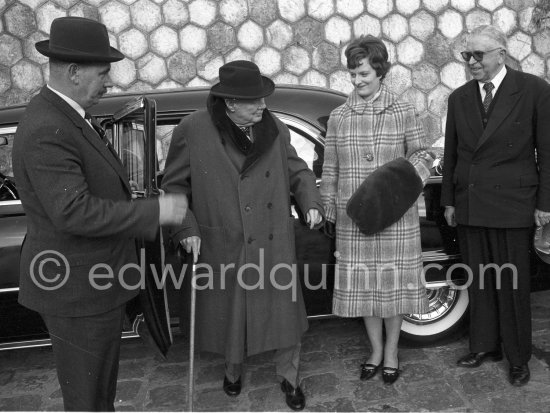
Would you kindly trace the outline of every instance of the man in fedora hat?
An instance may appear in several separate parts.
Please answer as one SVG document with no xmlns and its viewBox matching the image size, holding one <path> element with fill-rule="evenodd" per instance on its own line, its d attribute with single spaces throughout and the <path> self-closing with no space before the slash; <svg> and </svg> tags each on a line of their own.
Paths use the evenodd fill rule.
<svg viewBox="0 0 550 413">
<path fill-rule="evenodd" d="M 110 46 L 105 26 L 95 21 L 77 17 L 61 17 L 52 22 L 49 40 L 38 42 L 35 49 L 49 57 L 50 78 L 48 83 L 30 102 L 15 136 L 13 152 L 14 171 L 23 206 L 27 216 L 27 234 L 21 253 L 19 303 L 40 313 L 48 329 L 52 342 L 65 411 L 114 411 L 121 331 L 126 302 L 137 295 L 137 291 L 123 288 L 137 284 L 139 273 L 124 272 L 124 285 L 117 276 L 124 265 L 137 262 L 135 236 L 154 240 L 160 225 L 182 223 L 187 209 L 187 199 L 182 196 L 167 196 L 163 198 L 131 202 L 131 192 L 126 171 L 109 143 L 94 126 L 86 111 L 95 104 L 112 84 L 109 78 L 110 63 L 123 59 L 124 55 Z M 99 264 L 116 275 L 100 281 L 91 277 L 99 272 L 93 269 Z"/>
<path fill-rule="evenodd" d="M 211 271 L 213 281 L 197 289 L 197 326 L 198 348 L 225 355 L 226 366 L 223 388 L 228 396 L 237 396 L 241 390 L 244 357 L 274 349 L 276 368 L 289 407 L 298 411 L 305 407 L 305 398 L 299 386 L 298 371 L 301 337 L 307 328 L 306 314 L 296 270 L 290 270 L 296 262 L 294 243 L 294 220 L 290 215 L 290 192 L 292 191 L 311 228 L 321 223 L 323 211 L 314 175 L 292 147 L 288 128 L 267 110 L 264 98 L 274 92 L 274 83 L 262 74 L 254 63 L 246 61 L 233 61 L 219 68 L 219 82 L 211 88 L 206 110 L 199 111 L 185 118 L 174 131 L 166 163 L 163 188 L 167 193 L 184 193 L 191 198 L 191 206 L 183 226 L 172 229 L 172 236 L 176 243 L 181 243 L 203 269 Z M 204 281 L 205 275 L 200 273 L 197 278 Z"/>
</svg>

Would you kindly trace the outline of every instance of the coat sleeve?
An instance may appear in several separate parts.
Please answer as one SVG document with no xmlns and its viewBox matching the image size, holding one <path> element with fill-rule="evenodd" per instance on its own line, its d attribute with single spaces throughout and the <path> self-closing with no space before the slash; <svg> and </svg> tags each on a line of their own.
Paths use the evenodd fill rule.
<svg viewBox="0 0 550 413">
<path fill-rule="evenodd" d="M 325 217 L 325 212 L 321 202 L 320 195 L 316 185 L 316 179 L 314 174 L 309 168 L 304 160 L 299 157 L 295 149 L 292 145 L 290 139 L 290 134 L 287 127 L 278 121 L 280 129 L 282 127 L 285 132 L 280 136 L 284 138 L 285 150 L 287 158 L 288 172 L 290 190 L 293 194 L 300 209 L 305 215 L 311 209 L 317 209 L 322 216 Z"/>
<path fill-rule="evenodd" d="M 539 185 L 537 193 L 537 197 L 536 208 L 542 211 L 550 212 L 550 86 L 547 82 L 540 80 L 540 93 L 536 102 L 536 130 L 535 134 L 537 155 L 537 163 L 539 171 Z"/>
<path fill-rule="evenodd" d="M 416 112 L 412 106 L 407 104 L 404 111 L 405 131 L 406 158 L 412 163 L 421 179 L 423 184 L 425 184 L 431 174 L 430 169 L 431 165 L 424 159 L 428 148 L 427 138 L 422 125 L 419 120 Z"/>
<path fill-rule="evenodd" d="M 333 112 L 329 118 L 327 128 L 327 132 L 325 142 L 325 147 L 322 178 L 320 191 L 321 193 L 321 198 L 326 214 L 326 220 L 335 223 L 336 221 L 336 202 L 338 186 L 339 170 L 337 150 L 337 138 L 336 134 L 337 130 L 337 118 Z"/>
<path fill-rule="evenodd" d="M 35 194 L 55 228 L 68 234 L 89 237 L 111 237 L 120 238 L 143 237 L 154 240 L 159 227 L 159 207 L 158 200 L 118 201 L 98 197 L 91 194 L 85 176 L 83 164 L 75 135 L 71 129 L 60 127 L 44 126 L 25 140 L 24 157 L 25 172 Z"/>
<path fill-rule="evenodd" d="M 445 135 L 445 141 L 443 167 L 443 173 L 441 195 L 441 206 L 455 206 L 455 190 L 453 181 L 453 177 L 457 160 L 457 132 L 456 128 L 454 95 L 449 96 Z"/>
<path fill-rule="evenodd" d="M 162 189 L 167 193 L 182 193 L 192 200 L 192 192 L 190 155 L 190 151 L 188 139 L 190 126 L 190 119 L 185 119 L 174 129 L 166 161 L 164 173 L 161 185 Z M 169 236 L 176 245 L 183 239 L 193 236 L 200 236 L 199 227 L 192 209 L 192 201 L 189 208 L 183 223 L 178 226 L 173 226 L 168 229 Z"/>
</svg>

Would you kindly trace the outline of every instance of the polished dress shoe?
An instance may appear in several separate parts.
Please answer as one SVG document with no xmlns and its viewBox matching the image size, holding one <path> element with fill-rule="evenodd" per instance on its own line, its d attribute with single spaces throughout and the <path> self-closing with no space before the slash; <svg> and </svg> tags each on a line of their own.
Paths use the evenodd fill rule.
<svg viewBox="0 0 550 413">
<path fill-rule="evenodd" d="M 303 410 L 305 406 L 305 396 L 299 386 L 293 387 L 285 378 L 281 383 L 281 389 L 285 394 L 286 398 L 285 399 L 286 403 L 291 409 L 296 411 Z"/>
<path fill-rule="evenodd" d="M 228 378 L 225 375 L 223 383 L 223 389 L 225 393 L 229 396 L 230 396 L 234 397 L 239 395 L 241 391 L 241 377 L 240 377 L 234 382 L 230 382 Z"/>
<path fill-rule="evenodd" d="M 461 358 L 457 361 L 457 365 L 461 367 L 473 368 L 478 367 L 487 359 L 497 362 L 502 360 L 503 356 L 501 350 L 494 350 L 496 351 L 485 352 L 471 353 Z"/>
<path fill-rule="evenodd" d="M 510 366 L 509 373 L 509 382 L 513 385 L 518 387 L 527 384 L 530 378 L 530 372 L 526 363 L 522 365 Z"/>
<path fill-rule="evenodd" d="M 382 373 L 382 377 L 385 384 L 389 385 L 394 383 L 399 377 L 401 371 L 400 371 L 398 367 L 397 368 L 387 367 L 383 367 Z"/>
<path fill-rule="evenodd" d="M 360 380 L 365 381 L 370 379 L 376 375 L 380 366 L 381 365 L 376 365 L 369 363 L 362 363 L 361 366 Z"/>
</svg>

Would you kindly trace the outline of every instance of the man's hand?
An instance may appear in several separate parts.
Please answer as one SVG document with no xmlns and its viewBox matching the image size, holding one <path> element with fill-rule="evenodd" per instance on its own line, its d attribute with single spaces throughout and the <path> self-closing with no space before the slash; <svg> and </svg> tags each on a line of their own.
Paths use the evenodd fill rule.
<svg viewBox="0 0 550 413">
<path fill-rule="evenodd" d="M 534 213 L 535 222 L 537 226 L 543 226 L 549 223 L 550 221 L 550 212 L 547 212 L 536 209 Z"/>
<path fill-rule="evenodd" d="M 160 225 L 181 225 L 187 213 L 188 206 L 187 195 L 171 193 L 169 194 L 163 194 L 158 198 L 159 204 L 159 221 Z"/>
<path fill-rule="evenodd" d="M 313 208 L 311 208 L 307 213 L 306 221 L 309 225 L 310 229 L 312 229 L 318 224 L 322 221 L 322 216 L 317 209 Z"/>
<path fill-rule="evenodd" d="M 455 213 L 455 207 L 453 206 L 446 206 L 445 209 L 444 215 L 448 225 L 452 227 L 456 227 L 457 223 L 456 224 Z"/>
<path fill-rule="evenodd" d="M 195 264 L 198 260 L 198 255 L 200 255 L 200 251 L 201 241 L 200 237 L 196 236 L 192 236 L 181 240 L 181 242 L 180 242 L 183 247 L 186 251 L 188 253 L 193 252 L 193 261 Z"/>
</svg>

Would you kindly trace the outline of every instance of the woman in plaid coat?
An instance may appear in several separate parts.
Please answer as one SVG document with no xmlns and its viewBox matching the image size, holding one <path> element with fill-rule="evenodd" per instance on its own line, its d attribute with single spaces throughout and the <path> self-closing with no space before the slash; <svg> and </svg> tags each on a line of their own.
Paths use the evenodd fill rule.
<svg viewBox="0 0 550 413">
<path fill-rule="evenodd" d="M 422 265 L 419 219 L 416 203 L 394 224 L 371 236 L 364 235 L 346 213 L 347 202 L 366 177 L 379 167 L 401 156 L 410 161 L 424 183 L 428 178 L 431 158 L 427 151 L 426 137 L 411 104 L 401 101 L 386 88 L 382 81 L 389 69 L 388 54 L 383 42 L 371 35 L 354 40 L 346 49 L 347 65 L 355 88 L 345 104 L 332 111 L 328 124 L 321 191 L 328 227 L 335 228 L 338 270 L 334 288 L 333 313 L 343 317 L 363 317 L 373 352 L 361 367 L 361 379 L 366 380 L 375 376 L 381 365 L 385 383 L 393 383 L 399 376 L 397 350 L 403 314 L 426 312 L 428 304 L 424 286 L 421 281 Z M 383 323 L 386 329 L 386 343 L 383 342 Z"/>
</svg>

